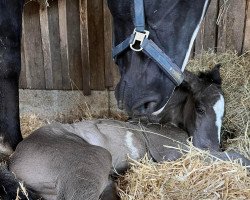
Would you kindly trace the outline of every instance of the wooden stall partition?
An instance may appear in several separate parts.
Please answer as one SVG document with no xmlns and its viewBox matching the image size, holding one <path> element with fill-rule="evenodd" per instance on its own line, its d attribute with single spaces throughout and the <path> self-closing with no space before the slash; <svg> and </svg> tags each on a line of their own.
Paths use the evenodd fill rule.
<svg viewBox="0 0 250 200">
<path fill-rule="evenodd" d="M 26 67 L 25 53 L 24 48 L 25 50 L 24 35 L 24 23 L 22 23 L 22 31 L 21 48 L 21 72 L 19 80 L 19 87 L 22 88 L 28 88 L 28 85 L 27 81 L 28 83 L 27 76 L 28 78 Z M 23 17 L 24 19 L 24 16 Z M 29 84 L 30 86 L 30 83 Z"/>
<path fill-rule="evenodd" d="M 115 63 L 112 57 L 113 33 L 112 28 L 112 17 L 107 5 L 107 1 L 103 1 L 104 15 L 104 43 L 105 63 L 105 83 L 106 87 L 112 90 L 113 90 L 118 81 L 120 77 L 118 67 Z"/>
<path fill-rule="evenodd" d="M 219 4 L 219 0 L 212 0 L 210 4 L 205 18 L 202 24 L 198 35 L 197 36 L 195 43 L 195 54 L 198 55 L 204 51 L 208 51 L 208 50 L 212 51 L 216 51 L 218 27 L 216 26 L 217 16 L 218 18 Z"/>
<path fill-rule="evenodd" d="M 67 73 L 63 75 L 63 67 L 68 69 L 68 56 L 67 49 L 63 48 L 63 46 L 67 46 L 66 43 L 66 36 L 63 35 L 63 30 L 64 30 L 62 20 L 64 16 L 62 12 L 61 11 L 64 11 L 61 8 L 60 12 L 59 11 L 58 7 L 63 7 L 62 2 L 60 1 L 51 1 L 49 2 L 49 6 L 47 9 L 48 14 L 49 34 L 50 47 L 52 67 L 53 83 L 53 89 L 60 90 L 64 89 L 65 88 L 70 88 L 70 83 Z M 62 26 L 59 26 L 59 14 L 62 18 L 60 20 L 60 25 Z M 64 5 L 64 9 L 65 7 L 67 5 Z M 65 56 L 60 56 L 63 55 Z M 68 70 L 65 71 L 67 72 Z"/>
<path fill-rule="evenodd" d="M 58 90 L 62 89 L 67 90 L 83 90 L 85 94 L 90 94 L 90 84 L 89 79 L 90 75 L 89 52 L 88 23 L 87 0 L 83 1 L 73 0 L 49 0 L 49 7 L 40 6 L 38 2 L 32 1 L 26 1 L 23 14 L 23 28 L 22 51 L 22 70 L 20 80 L 20 84 L 21 88 L 38 89 L 54 89 Z M 105 87 L 103 83 L 99 84 L 99 88 Z M 104 52 L 100 53 L 104 57 Z M 94 82 L 100 79 L 96 78 Z M 100 68 L 104 68 L 102 65 Z"/>
<path fill-rule="evenodd" d="M 82 64 L 83 86 L 83 92 L 85 95 L 89 95 L 91 94 L 90 81 L 90 67 L 89 48 L 89 40 L 88 21 L 88 1 L 86 0 L 80 0 L 80 21 L 81 39 L 81 52 Z"/>
<path fill-rule="evenodd" d="M 103 13 L 103 0 L 90 0 L 92 1 L 88 1 L 88 18 L 89 44 L 90 66 L 90 79 L 91 89 L 96 90 L 104 90 L 105 88 L 105 79 L 104 58 L 104 29 L 103 22 L 104 24 Z"/>
<path fill-rule="evenodd" d="M 218 30 L 218 52 L 224 52 L 228 50 L 236 51 L 240 54 L 241 54 L 243 49 L 244 35 L 245 26 L 246 10 L 246 0 L 238 0 L 228 1 L 225 6 L 225 1 L 224 0 L 220 0 L 220 8 L 223 13 L 222 14 L 222 18 L 221 18 Z M 225 7 L 223 8 L 224 5 Z"/>
<path fill-rule="evenodd" d="M 40 19 L 39 15 L 40 7 L 39 3 L 32 1 L 30 3 L 26 4 L 24 8 L 24 12 L 23 17 L 24 15 L 23 26 L 23 43 L 24 45 L 22 49 L 23 51 L 23 56 L 24 60 L 22 63 L 26 65 L 24 67 L 27 68 L 21 72 L 25 73 L 27 81 L 27 88 L 34 89 L 44 89 L 46 88 L 45 79 L 44 67 L 43 52 L 43 46 L 41 36 L 40 23 Z M 24 76 L 24 74 L 21 75 Z"/>
<path fill-rule="evenodd" d="M 45 88 L 48 89 L 53 89 L 53 81 L 52 66 L 51 47 L 49 38 L 50 38 L 49 30 L 48 11 L 46 7 L 44 9 L 40 9 L 40 24 L 41 32 L 42 46 L 43 58 L 44 68 L 45 84 Z"/>
<path fill-rule="evenodd" d="M 244 53 L 246 51 L 250 51 L 250 0 L 247 0 L 246 15 L 246 20 L 245 31 L 244 36 L 245 34 L 244 41 L 243 49 Z"/>
</svg>

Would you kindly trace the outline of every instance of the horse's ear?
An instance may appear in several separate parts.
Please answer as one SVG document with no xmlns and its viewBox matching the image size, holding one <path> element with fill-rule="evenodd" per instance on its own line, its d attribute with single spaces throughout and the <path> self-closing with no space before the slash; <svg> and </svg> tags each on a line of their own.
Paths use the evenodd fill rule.
<svg viewBox="0 0 250 200">
<path fill-rule="evenodd" d="M 198 75 L 199 77 L 200 78 L 210 83 L 212 83 L 216 84 L 220 86 L 222 84 L 222 80 L 220 74 L 220 70 L 221 64 L 216 64 L 212 70 L 206 72 L 202 72 Z"/>
</svg>

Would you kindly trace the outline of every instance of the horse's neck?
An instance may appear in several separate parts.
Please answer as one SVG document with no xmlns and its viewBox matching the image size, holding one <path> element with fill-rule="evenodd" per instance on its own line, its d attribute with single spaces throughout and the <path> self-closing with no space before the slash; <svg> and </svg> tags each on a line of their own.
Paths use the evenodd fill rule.
<svg viewBox="0 0 250 200">
<path fill-rule="evenodd" d="M 176 126 L 183 126 L 184 120 L 183 113 L 186 101 L 189 95 L 189 93 L 181 88 L 179 86 L 175 91 L 173 95 L 170 99 L 164 111 L 164 115 L 162 119 L 161 118 L 161 123 L 170 123 Z"/>
</svg>

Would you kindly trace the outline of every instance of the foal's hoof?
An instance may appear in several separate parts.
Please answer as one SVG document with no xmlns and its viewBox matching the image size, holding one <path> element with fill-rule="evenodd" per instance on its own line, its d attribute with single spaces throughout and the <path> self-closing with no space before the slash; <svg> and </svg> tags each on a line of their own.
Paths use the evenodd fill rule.
<svg viewBox="0 0 250 200">
<path fill-rule="evenodd" d="M 12 148 L 6 143 L 3 143 L 3 138 L 0 138 L 0 161 L 3 161 L 8 159 L 9 157 L 13 152 Z"/>
</svg>

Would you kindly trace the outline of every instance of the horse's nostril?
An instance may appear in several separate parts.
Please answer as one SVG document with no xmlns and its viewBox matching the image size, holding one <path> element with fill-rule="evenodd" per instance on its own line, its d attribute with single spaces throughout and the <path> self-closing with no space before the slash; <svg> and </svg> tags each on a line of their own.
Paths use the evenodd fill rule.
<svg viewBox="0 0 250 200">
<path fill-rule="evenodd" d="M 154 112 L 157 105 L 158 104 L 154 101 L 147 101 L 149 102 L 145 102 L 141 104 L 140 105 L 140 106 L 135 107 L 131 110 L 133 110 L 133 114 L 136 115 L 140 116 L 144 115 L 148 115 Z"/>
<path fill-rule="evenodd" d="M 157 103 L 155 102 L 146 102 L 144 105 L 145 110 L 152 110 L 156 107 Z"/>
</svg>

